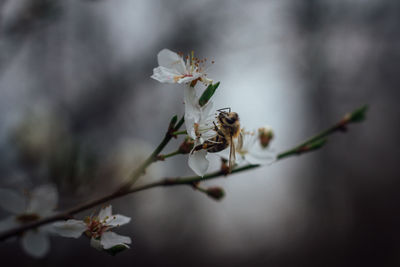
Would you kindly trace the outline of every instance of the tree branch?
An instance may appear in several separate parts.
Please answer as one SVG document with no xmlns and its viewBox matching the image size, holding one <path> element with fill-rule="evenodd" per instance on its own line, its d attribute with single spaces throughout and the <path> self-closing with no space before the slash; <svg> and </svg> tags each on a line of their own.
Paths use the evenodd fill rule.
<svg viewBox="0 0 400 267">
<path fill-rule="evenodd" d="M 27 230 L 36 228 L 42 225 L 56 221 L 69 219 L 75 214 L 103 203 L 123 196 L 156 187 L 162 186 L 193 185 L 194 183 L 221 177 L 227 174 L 222 171 L 218 171 L 208 174 L 203 177 L 197 176 L 169 178 L 164 178 L 159 181 L 140 186 L 130 189 L 127 187 L 123 187 L 119 190 L 107 196 L 91 201 L 50 217 L 6 231 L 0 235 L 0 241 L 22 233 Z M 367 107 L 364 106 L 350 113 L 345 115 L 343 119 L 331 127 L 291 149 L 278 154 L 276 161 L 295 155 L 299 155 L 306 152 L 314 151 L 319 148 L 325 143 L 326 137 L 336 132 L 345 130 L 347 125 L 354 122 L 363 121 Z M 183 117 L 176 125 L 172 126 L 174 118 L 171 122 L 169 129 L 163 140 L 141 167 L 132 174 L 132 180 L 137 179 L 151 163 L 157 160 L 157 156 L 173 136 L 173 134 L 184 123 Z M 233 169 L 232 174 L 259 167 L 262 165 L 250 164 L 242 167 Z"/>
</svg>

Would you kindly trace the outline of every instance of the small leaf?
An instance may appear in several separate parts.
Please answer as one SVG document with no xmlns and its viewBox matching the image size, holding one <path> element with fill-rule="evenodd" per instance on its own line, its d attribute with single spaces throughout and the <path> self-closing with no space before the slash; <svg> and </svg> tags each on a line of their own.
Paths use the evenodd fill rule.
<svg viewBox="0 0 400 267">
<path fill-rule="evenodd" d="M 220 83 L 221 82 L 218 82 L 214 84 L 210 84 L 206 89 L 201 96 L 199 100 L 199 104 L 200 106 L 204 106 L 211 98 L 214 94 Z"/>
<path fill-rule="evenodd" d="M 117 245 L 109 249 L 105 250 L 108 253 L 113 256 L 114 256 L 119 253 L 127 249 L 127 247 L 123 245 Z"/>
<path fill-rule="evenodd" d="M 366 105 L 363 106 L 357 109 L 350 114 L 350 121 L 353 122 L 360 122 L 364 120 L 366 116 L 366 111 L 368 110 L 368 106 Z"/>
<path fill-rule="evenodd" d="M 174 127 L 176 123 L 178 118 L 176 114 L 175 117 L 174 115 L 170 122 L 169 127 L 170 128 L 174 128 Z"/>
</svg>

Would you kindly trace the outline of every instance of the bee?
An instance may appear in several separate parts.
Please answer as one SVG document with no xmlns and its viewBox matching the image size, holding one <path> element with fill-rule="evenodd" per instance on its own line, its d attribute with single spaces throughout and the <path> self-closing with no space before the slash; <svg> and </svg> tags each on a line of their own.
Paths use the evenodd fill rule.
<svg viewBox="0 0 400 267">
<path fill-rule="evenodd" d="M 230 147 L 229 160 L 229 172 L 231 171 L 236 159 L 235 154 L 235 146 L 234 139 L 239 137 L 241 130 L 240 126 L 239 117 L 236 112 L 231 112 L 231 108 L 226 108 L 217 110 L 219 113 L 216 118 L 217 120 L 217 125 L 214 121 L 214 129 L 216 133 L 216 136 L 206 141 L 202 145 L 198 145 L 194 150 L 199 150 L 204 149 L 211 153 L 219 152 L 225 149 L 229 146 Z"/>
</svg>

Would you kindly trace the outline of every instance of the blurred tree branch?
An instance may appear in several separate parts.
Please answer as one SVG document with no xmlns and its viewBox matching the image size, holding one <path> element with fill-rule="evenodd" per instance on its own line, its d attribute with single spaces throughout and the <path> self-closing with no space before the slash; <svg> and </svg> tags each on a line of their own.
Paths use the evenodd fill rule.
<svg viewBox="0 0 400 267">
<path fill-rule="evenodd" d="M 163 186 L 187 185 L 192 186 L 199 182 L 216 178 L 226 176 L 226 172 L 222 170 L 206 175 L 203 177 L 198 176 L 169 178 L 165 178 L 159 181 L 151 183 L 131 189 L 132 182 L 136 181 L 143 173 L 144 171 L 152 162 L 157 161 L 157 156 L 171 139 L 174 132 L 178 131 L 183 122 L 183 118 L 177 123 L 176 115 L 170 122 L 167 133 L 161 143 L 145 162 L 132 174 L 130 182 L 124 185 L 118 190 L 111 194 L 78 206 L 61 213 L 27 225 L 7 231 L 0 235 L 0 240 L 4 240 L 12 236 L 17 235 L 29 229 L 32 229 L 48 223 L 71 218 L 75 214 L 103 203 L 123 196 L 156 187 Z M 328 136 L 336 132 L 345 130 L 348 124 L 362 121 L 365 117 L 367 106 L 363 106 L 350 113 L 346 114 L 339 122 L 299 145 L 291 149 L 278 154 L 276 161 L 287 157 L 313 151 L 323 146 L 317 141 L 324 140 Z M 231 173 L 236 173 L 251 169 L 260 167 L 261 165 L 250 164 L 239 168 L 233 169 Z M 205 193 L 207 191 L 200 191 Z"/>
</svg>

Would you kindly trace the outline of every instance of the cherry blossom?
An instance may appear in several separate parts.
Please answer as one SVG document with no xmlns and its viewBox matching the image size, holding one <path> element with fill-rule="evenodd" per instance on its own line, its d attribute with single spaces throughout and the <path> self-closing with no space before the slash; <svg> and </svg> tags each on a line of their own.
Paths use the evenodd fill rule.
<svg viewBox="0 0 400 267">
<path fill-rule="evenodd" d="M 0 189 L 0 206 L 5 210 L 15 214 L 1 221 L 0 222 L 0 232 L 29 223 L 33 222 L 53 214 L 53 211 L 56 207 L 58 200 L 58 196 L 57 189 L 52 185 L 47 184 L 35 188 L 24 196 L 14 191 L 6 189 Z M 21 243 L 24 250 L 30 255 L 37 258 L 44 257 L 48 252 L 50 248 L 50 243 L 48 235 L 51 231 L 49 224 L 23 233 L 21 239 Z"/>
<path fill-rule="evenodd" d="M 235 146 L 236 164 L 240 165 L 247 164 L 270 164 L 276 159 L 276 155 L 270 150 L 263 147 L 260 141 L 256 131 L 246 131 L 242 128 L 241 132 L 239 136 L 235 141 Z M 229 156 L 229 148 L 217 153 L 220 156 L 227 159 Z"/>
<path fill-rule="evenodd" d="M 188 56 L 185 64 L 182 54 L 178 54 L 168 49 L 163 49 L 158 53 L 157 57 L 159 66 L 153 69 L 153 75 L 150 77 L 162 83 L 194 84 L 198 81 L 208 84 L 212 83 L 212 80 L 208 79 L 203 66 L 201 65 L 205 62 L 194 57 L 194 53 L 192 52 L 190 57 Z"/>
<path fill-rule="evenodd" d="M 202 150 L 196 151 L 195 148 L 200 145 L 216 136 L 216 133 L 214 129 L 215 112 L 213 109 L 213 101 L 209 100 L 204 106 L 199 106 L 199 98 L 196 94 L 196 91 L 192 88 L 188 86 L 184 91 L 185 113 L 185 124 L 187 133 L 194 141 L 194 145 L 193 150 L 189 154 L 188 165 L 197 175 L 202 176 L 207 172 L 209 166 L 208 153 L 206 150 Z"/>
<path fill-rule="evenodd" d="M 90 245 L 99 250 L 105 250 L 110 249 L 116 246 L 124 246 L 125 248 L 129 248 L 128 244 L 131 244 L 131 238 L 126 236 L 119 235 L 110 231 L 112 229 L 130 222 L 131 218 L 120 214 L 112 215 L 112 206 L 110 205 L 100 210 L 98 216 L 93 216 L 87 217 L 83 220 L 70 219 L 64 222 L 59 222 L 53 223 L 53 231 L 63 237 L 78 238 L 84 233 L 91 238 Z"/>
</svg>

